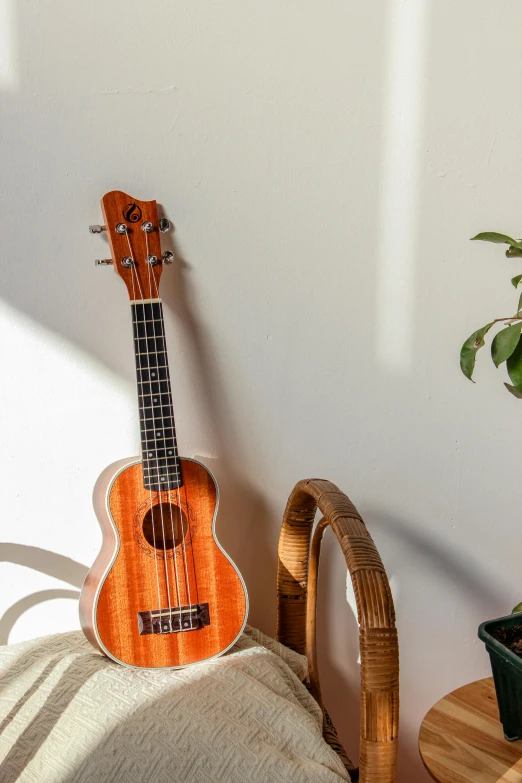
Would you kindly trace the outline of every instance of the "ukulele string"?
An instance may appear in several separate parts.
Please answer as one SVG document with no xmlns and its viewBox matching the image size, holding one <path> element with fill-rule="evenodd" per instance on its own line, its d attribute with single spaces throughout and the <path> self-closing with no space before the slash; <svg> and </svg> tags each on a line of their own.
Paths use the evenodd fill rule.
<svg viewBox="0 0 522 783">
<path fill-rule="evenodd" d="M 154 559 L 155 563 L 156 579 L 158 598 L 158 610 L 161 614 L 161 598 L 159 577 L 157 557 L 157 552 L 155 542 L 155 534 L 154 525 L 152 520 L 154 551 Z M 138 365 L 140 384 L 140 388 L 138 400 L 139 406 L 141 399 L 140 394 L 142 394 L 143 388 L 143 384 L 141 352 L 135 352 L 138 357 Z M 136 297 L 134 277 L 131 269 L 131 278 L 134 303 L 136 301 Z M 134 260 L 130 240 L 128 240 L 130 256 L 132 260 L 134 270 Z M 152 515 L 152 492 L 150 490 L 151 506 L 151 517 Z M 136 320 L 136 330 L 138 333 L 137 320 Z M 136 315 L 136 310 L 134 310 L 134 314 Z M 149 386 L 150 384 L 150 377 L 149 379 Z"/>
<path fill-rule="evenodd" d="M 156 469 L 158 488 L 161 487 L 159 471 L 159 463 L 157 451 L 157 437 L 155 407 L 152 403 L 152 389 L 151 372 L 153 376 L 154 374 L 151 369 L 148 339 L 145 326 L 146 353 L 149 372 L 150 395 L 153 427 L 154 447 L 156 463 Z M 168 560 L 166 554 L 165 530 L 161 489 L 158 489 L 158 505 L 160 513 L 163 543 L 164 563 L 167 597 L 167 604 L 169 611 L 171 607 L 170 583 L 168 569 Z M 153 532 L 153 539 L 155 545 L 155 523 L 153 510 L 152 489 L 149 485 L 151 508 L 151 517 Z M 136 279 L 140 290 L 140 294 L 143 302 L 144 299 L 140 281 L 137 272 L 135 271 Z M 158 375 L 157 382 L 161 384 L 159 369 L 157 363 L 157 351 L 155 351 L 156 359 L 156 366 Z M 155 328 L 155 321 L 153 309 L 151 301 L 151 311 L 153 326 Z M 163 619 L 161 607 L 160 608 L 160 623 L 163 624 Z M 144 321 L 146 321 L 145 304 L 143 308 Z M 150 469 L 148 478 L 150 486 Z M 147 461 L 150 455 L 147 452 Z M 169 625 L 170 623 L 170 613 L 169 615 Z"/>
<path fill-rule="evenodd" d="M 126 233 L 132 265 L 131 270 L 136 279 L 142 303 L 144 299 L 142 288 L 136 269 L 136 262 L 132 250 L 131 241 L 127 230 Z M 155 524 L 153 508 L 153 496 L 152 489 L 149 485 L 151 517 L 151 522 L 153 534 L 154 553 L 156 565 L 156 570 L 159 589 L 159 577 L 157 569 L 157 552 L 155 530 Z M 146 353 L 147 365 L 149 376 L 149 391 L 152 387 L 151 374 L 150 355 L 148 344 L 148 339 L 145 326 Z M 171 603 L 170 594 L 170 586 L 167 561 L 166 556 L 164 562 L 168 606 L 170 610 Z M 164 551 L 165 555 L 165 536 L 163 515 L 163 511 L 161 501 L 161 493 L 159 493 L 159 505 L 161 517 Z M 151 406 L 154 431 L 154 441 L 157 461 L 156 432 L 156 424 L 154 411 L 154 407 Z M 160 622 L 162 623 L 162 615 L 161 598 L 158 591 L 159 602 L 158 611 L 159 609 Z M 143 320 L 146 322 L 145 304 L 143 302 Z M 139 351 L 140 357 L 140 368 L 141 366 L 141 351 Z M 159 470 L 158 472 L 158 486 L 159 484 Z M 132 279 L 134 288 L 134 276 Z M 148 478 L 150 484 L 150 474 Z M 151 314 L 153 314 L 151 305 Z M 152 400 L 152 392 L 150 396 Z"/>
<path fill-rule="evenodd" d="M 171 529 L 173 541 L 173 556 L 172 556 L 178 600 L 180 631 L 182 627 L 182 607 L 180 588 L 176 550 L 176 541 L 175 530 L 170 493 L 168 490 L 167 497 L 170 513 Z M 162 334 L 163 340 L 163 353 L 166 360 L 166 376 L 169 398 L 172 404 L 166 345 L 164 334 Z M 159 299 L 159 296 L 153 297 L 152 283 L 155 279 L 151 265 L 147 263 L 148 269 L 148 278 L 150 299 L 154 298 Z M 163 440 L 165 445 L 166 441 L 163 411 L 163 407 L 160 390 L 159 394 Z M 156 320 L 154 317 L 153 322 L 153 337 L 156 356 L 158 355 L 157 349 L 158 345 L 156 331 Z M 146 251 L 146 257 L 150 255 L 148 233 L 145 231 Z M 164 535 L 164 551 L 166 570 L 168 562 Z M 159 460 L 156 448 L 156 460 L 159 484 Z M 160 325 L 163 321 L 162 316 L 162 307 L 161 302 L 158 302 L 160 309 Z M 165 466 L 167 473 L 166 477 L 167 483 L 170 483 L 168 468 L 166 464 Z M 165 454 L 165 461 L 167 464 L 167 454 Z M 160 504 L 163 499 L 160 493 Z M 156 294 L 159 291 L 156 284 Z M 162 526 L 163 524 L 163 512 L 162 514 Z M 169 601 L 169 609 L 172 608 Z M 157 433 L 155 428 L 155 439 Z M 164 451 L 168 450 L 165 446 Z"/>
<path fill-rule="evenodd" d="M 177 493 L 178 505 L 181 530 L 181 536 L 183 559 L 186 583 L 188 602 L 189 607 L 192 606 L 191 598 L 190 581 L 188 573 L 188 568 L 186 548 L 185 537 L 186 532 L 184 526 L 181 502 L 180 489 L 179 484 L 176 489 Z M 164 326 L 164 322 L 162 319 L 161 324 L 162 334 L 159 336 L 162 337 L 165 349 L 166 349 L 166 342 Z M 159 290 L 155 276 L 153 276 L 154 283 L 156 291 L 156 298 L 159 298 Z M 192 612 L 189 612 L 190 622 L 190 629 L 193 629 L 193 625 Z M 193 566 L 194 579 L 196 583 L 196 595 L 197 593 L 197 585 L 195 567 L 195 563 Z M 178 452 L 178 463 L 181 471 L 181 465 Z M 170 374 L 168 369 L 167 371 L 169 374 L 169 387 L 170 385 Z M 187 519 L 188 528 L 190 531 L 190 524 Z M 186 500 L 186 488 L 185 490 L 185 502 Z M 188 511 L 188 503 L 186 506 Z"/>
</svg>

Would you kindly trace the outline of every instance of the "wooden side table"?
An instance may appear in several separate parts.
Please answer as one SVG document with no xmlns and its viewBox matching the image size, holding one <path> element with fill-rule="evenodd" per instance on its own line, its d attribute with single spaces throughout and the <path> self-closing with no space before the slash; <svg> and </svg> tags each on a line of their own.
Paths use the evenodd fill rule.
<svg viewBox="0 0 522 783">
<path fill-rule="evenodd" d="M 440 783 L 522 783 L 522 740 L 511 742 L 505 740 L 499 718 L 497 704 L 492 677 L 468 684 L 447 695 L 434 705 L 427 714 L 421 726 L 419 737 L 420 754 L 426 768 L 434 780 Z"/>
</svg>

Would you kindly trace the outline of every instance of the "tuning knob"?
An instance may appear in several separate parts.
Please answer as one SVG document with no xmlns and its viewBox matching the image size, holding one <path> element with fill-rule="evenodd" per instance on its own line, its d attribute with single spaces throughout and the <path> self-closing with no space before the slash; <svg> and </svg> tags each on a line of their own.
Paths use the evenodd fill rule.
<svg viewBox="0 0 522 783">
<path fill-rule="evenodd" d="M 98 266 L 105 266 L 112 265 L 113 263 L 112 259 L 96 259 L 95 261 L 95 265 Z"/>
<path fill-rule="evenodd" d="M 159 227 L 160 231 L 164 233 L 169 231 L 169 230 L 171 226 L 170 221 L 166 218 L 161 218 L 159 221 Z"/>
<path fill-rule="evenodd" d="M 98 234 L 103 232 L 106 231 L 106 227 L 103 225 L 90 225 L 89 228 L 89 232 L 92 234 Z"/>
<path fill-rule="evenodd" d="M 174 254 L 170 251 L 165 251 L 162 255 L 162 259 L 163 263 L 168 264 L 169 264 L 173 263 L 174 259 Z"/>
</svg>

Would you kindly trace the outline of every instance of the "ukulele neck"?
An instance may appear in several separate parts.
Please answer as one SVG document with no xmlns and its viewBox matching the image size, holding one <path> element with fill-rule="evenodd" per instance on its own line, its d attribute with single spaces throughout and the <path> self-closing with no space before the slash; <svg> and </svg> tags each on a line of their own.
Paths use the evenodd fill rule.
<svg viewBox="0 0 522 783">
<path fill-rule="evenodd" d="M 166 491 L 180 487 L 182 483 L 181 469 L 176 436 L 163 316 L 161 299 L 131 300 L 138 391 L 140 426 L 141 433 L 143 478 L 144 486 L 152 491 Z"/>
</svg>

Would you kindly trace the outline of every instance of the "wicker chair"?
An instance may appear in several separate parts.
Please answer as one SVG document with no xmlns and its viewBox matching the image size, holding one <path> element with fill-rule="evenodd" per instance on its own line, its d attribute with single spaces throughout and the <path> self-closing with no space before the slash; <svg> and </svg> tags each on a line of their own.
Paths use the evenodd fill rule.
<svg viewBox="0 0 522 783">
<path fill-rule="evenodd" d="M 285 511 L 279 540 L 277 584 L 277 638 L 283 644 L 308 657 L 311 692 L 324 710 L 324 737 L 340 756 L 352 779 L 367 783 L 396 783 L 396 773 L 399 695 L 399 673 L 398 642 L 393 601 L 386 573 L 378 552 L 357 510 L 345 494 L 329 481 L 312 479 L 298 482 L 291 494 Z M 321 542 L 327 526 L 332 528 L 342 549 L 354 588 L 360 625 L 361 691 L 360 759 L 359 768 L 355 768 L 347 757 L 322 703 L 316 652 L 316 606 L 318 570 Z M 312 534 L 317 507 L 323 515 Z"/>
</svg>

